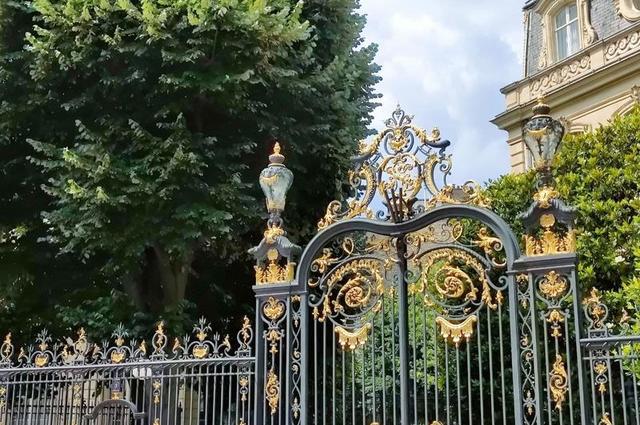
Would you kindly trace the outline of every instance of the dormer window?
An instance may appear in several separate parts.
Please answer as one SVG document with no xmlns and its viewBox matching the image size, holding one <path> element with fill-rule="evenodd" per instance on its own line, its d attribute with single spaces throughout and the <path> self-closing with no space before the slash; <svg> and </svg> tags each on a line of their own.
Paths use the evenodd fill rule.
<svg viewBox="0 0 640 425">
<path fill-rule="evenodd" d="M 539 52 L 538 67 L 541 70 L 574 54 L 594 43 L 597 36 L 592 26 L 589 11 L 589 0 L 538 0 L 533 11 L 541 16 L 542 45 Z M 629 1 L 640 1 L 640 0 L 625 0 Z"/>
<path fill-rule="evenodd" d="M 556 59 L 559 61 L 575 53 L 580 49 L 579 30 L 579 22 L 577 5 L 574 3 L 561 8 L 555 16 L 555 31 Z"/>
</svg>

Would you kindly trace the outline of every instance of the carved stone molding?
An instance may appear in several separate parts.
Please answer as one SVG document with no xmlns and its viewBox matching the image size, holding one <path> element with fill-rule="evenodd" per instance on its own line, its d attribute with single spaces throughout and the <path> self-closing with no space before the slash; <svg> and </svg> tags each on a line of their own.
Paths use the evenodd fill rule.
<svg viewBox="0 0 640 425">
<path fill-rule="evenodd" d="M 549 40 L 546 29 L 545 20 L 541 21 L 541 29 L 543 36 L 543 41 L 538 60 L 538 69 L 543 69 L 547 67 L 550 63 L 549 59 L 549 55 L 550 51 L 548 50 Z"/>
<path fill-rule="evenodd" d="M 530 85 L 530 89 L 531 99 L 547 93 L 552 89 L 567 82 L 572 80 L 590 70 L 591 68 L 591 60 L 590 55 L 585 55 L 559 68 L 552 70 L 544 75 L 533 81 Z"/>
<path fill-rule="evenodd" d="M 605 49 L 605 62 L 610 62 L 622 57 L 626 56 L 640 47 L 640 30 L 637 30 L 619 39 L 608 44 Z"/>
<path fill-rule="evenodd" d="M 590 11 L 590 0 L 579 0 L 578 5 L 580 10 L 579 15 L 582 31 L 583 38 L 582 39 L 582 47 L 586 47 L 594 43 L 597 39 L 597 35 L 593 27 L 591 22 Z"/>
<path fill-rule="evenodd" d="M 635 21 L 640 20 L 640 0 L 614 0 L 616 4 L 616 7 L 618 14 L 629 21 Z"/>
</svg>

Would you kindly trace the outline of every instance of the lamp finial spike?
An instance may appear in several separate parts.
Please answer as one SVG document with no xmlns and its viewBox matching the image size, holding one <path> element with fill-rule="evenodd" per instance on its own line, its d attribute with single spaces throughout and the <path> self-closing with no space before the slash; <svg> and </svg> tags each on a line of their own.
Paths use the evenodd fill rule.
<svg viewBox="0 0 640 425">
<path fill-rule="evenodd" d="M 285 158 L 281 153 L 281 147 L 280 142 L 276 141 L 273 147 L 273 152 L 269 157 L 270 164 L 283 164 L 285 159 Z"/>
</svg>

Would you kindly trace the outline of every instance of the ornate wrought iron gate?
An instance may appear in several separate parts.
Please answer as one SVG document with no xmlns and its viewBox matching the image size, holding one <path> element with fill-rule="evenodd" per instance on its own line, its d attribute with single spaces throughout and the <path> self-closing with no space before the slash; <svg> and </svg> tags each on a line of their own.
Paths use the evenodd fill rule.
<svg viewBox="0 0 640 425">
<path fill-rule="evenodd" d="M 344 212 L 331 205 L 319 226 L 327 228 L 307 248 L 300 264 L 299 285 L 306 285 L 310 315 L 310 343 L 313 348 L 305 358 L 309 368 L 310 420 L 314 423 L 377 423 L 394 424 L 471 423 L 480 418 L 488 423 L 512 422 L 514 415 L 514 372 L 510 324 L 515 321 L 515 310 L 508 308 L 517 298 L 513 281 L 513 263 L 519 256 L 518 244 L 507 225 L 496 215 L 481 207 L 484 201 L 477 187 L 471 181 L 462 186 L 446 185 L 446 179 L 452 164 L 444 152 L 449 142 L 441 141 L 436 131 L 429 135 L 413 126 L 410 118 L 398 109 L 383 132 L 369 145 L 363 143 L 354 182 L 359 195 Z M 366 214 L 377 199 L 380 211 L 374 214 L 381 222 L 342 218 Z M 438 169 L 442 175 L 442 184 L 435 182 Z"/>
<path fill-rule="evenodd" d="M 315 348 L 308 352 L 311 416 L 312 423 L 470 423 L 481 417 L 488 423 L 505 423 L 513 418 L 513 370 L 511 351 L 509 306 L 516 296 L 510 269 L 519 251 L 508 229 L 500 219 L 484 210 L 468 206 L 448 206 L 432 210 L 409 224 L 379 225 L 354 221 L 335 226 L 312 242 L 301 263 L 301 282 L 307 282 L 309 312 L 311 316 L 310 345 Z"/>
<path fill-rule="evenodd" d="M 583 302 L 577 282 L 573 210 L 561 201 L 550 176 L 551 158 L 563 134 L 562 126 L 550 117 L 548 106 L 540 104 L 525 127 L 524 136 L 539 172 L 539 186 L 529 210 L 522 215 L 526 230 L 523 255 L 510 227 L 488 208 L 481 191 L 471 181 L 459 186 L 447 183 L 452 163 L 437 129 L 429 133 L 414 126 L 411 117 L 396 109 L 385 130 L 368 142 L 362 142 L 354 171 L 348 176 L 356 195 L 345 203 L 332 202 L 319 224 L 319 232 L 303 251 L 287 239 L 281 215 L 292 177 L 277 146 L 259 180 L 267 197 L 268 225 L 261 243 L 251 251 L 256 258 L 256 322 L 253 327 L 246 318 L 235 342 L 212 332 L 204 320 L 194 326 L 194 337 L 169 339 L 160 323 L 148 347 L 146 341 L 130 341 L 120 328 L 109 342 L 95 343 L 81 331 L 76 338 L 54 343 L 46 332 L 40 335 L 35 346 L 15 350 L 9 333 L 0 347 L 0 424 L 22 424 L 275 425 L 388 425 L 640 424 L 640 372 L 638 322 L 625 310 L 617 324 L 595 288 Z"/>
</svg>

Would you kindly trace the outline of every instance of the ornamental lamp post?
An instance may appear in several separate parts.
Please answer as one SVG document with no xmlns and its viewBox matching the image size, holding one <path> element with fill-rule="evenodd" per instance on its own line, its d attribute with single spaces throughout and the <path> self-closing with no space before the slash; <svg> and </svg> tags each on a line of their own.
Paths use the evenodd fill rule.
<svg viewBox="0 0 640 425">
<path fill-rule="evenodd" d="M 293 174 L 284 164 L 284 157 L 281 153 L 281 146 L 276 142 L 273 149 L 273 153 L 269 156 L 269 165 L 260 173 L 259 182 L 266 199 L 266 205 L 269 216 L 264 236 L 259 245 L 248 251 L 256 260 L 255 270 L 256 274 L 256 284 L 261 285 L 289 283 L 294 281 L 295 269 L 295 264 L 292 260 L 300 254 L 301 248 L 290 241 L 286 236 L 281 215 L 285 208 L 287 193 L 293 183 Z"/>
<path fill-rule="evenodd" d="M 285 157 L 281 154 L 281 149 L 280 144 L 276 142 L 273 149 L 273 153 L 269 157 L 270 164 L 261 172 L 259 179 L 260 185 L 264 193 L 266 200 L 266 206 L 269 213 L 269 225 L 280 227 L 282 223 L 281 214 L 285 208 L 287 193 L 291 186 L 293 181 L 293 174 L 284 164 Z"/>
<path fill-rule="evenodd" d="M 534 166 L 538 172 L 539 178 L 539 185 L 543 187 L 550 186 L 552 182 L 551 167 L 552 161 L 561 142 L 564 134 L 564 128 L 560 121 L 554 119 L 549 115 L 550 111 L 550 107 L 540 98 L 537 105 L 533 107 L 534 116 L 524 125 L 523 135 L 524 141 L 533 158 Z"/>
<path fill-rule="evenodd" d="M 564 134 L 564 128 L 560 121 L 553 119 L 549 114 L 551 108 L 540 99 L 533 109 L 534 116 L 523 126 L 523 139 L 534 160 L 534 166 L 537 172 L 537 191 L 533 196 L 533 202 L 527 211 L 521 214 L 526 230 L 524 238 L 526 252 L 528 256 L 557 254 L 575 252 L 575 210 L 560 199 L 560 195 L 553 185 L 553 177 L 551 172 L 552 162 Z"/>
</svg>

